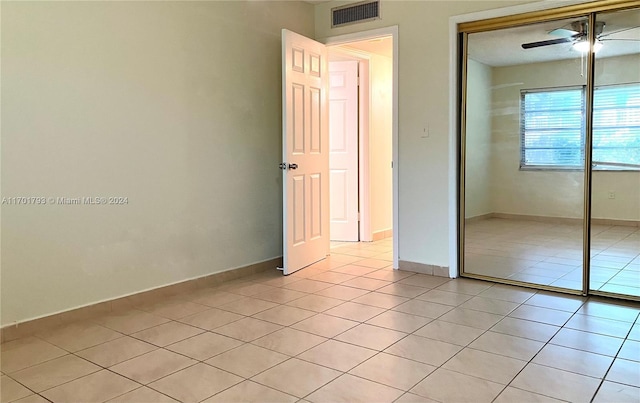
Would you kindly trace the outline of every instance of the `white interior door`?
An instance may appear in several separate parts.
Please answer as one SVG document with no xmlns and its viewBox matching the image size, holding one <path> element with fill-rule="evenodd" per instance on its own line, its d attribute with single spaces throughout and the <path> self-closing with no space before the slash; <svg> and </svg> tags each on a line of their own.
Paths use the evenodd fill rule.
<svg viewBox="0 0 640 403">
<path fill-rule="evenodd" d="M 330 144 L 330 239 L 338 241 L 359 241 L 358 190 L 358 61 L 353 61 L 329 62 L 329 94 L 330 128 L 329 132 Z"/>
<path fill-rule="evenodd" d="M 327 92 L 328 86 L 326 49 L 324 45 L 288 30 L 282 30 L 283 109 L 283 192 L 283 245 L 284 275 L 289 274 L 325 258 L 329 251 L 329 140 L 328 135 Z"/>
</svg>

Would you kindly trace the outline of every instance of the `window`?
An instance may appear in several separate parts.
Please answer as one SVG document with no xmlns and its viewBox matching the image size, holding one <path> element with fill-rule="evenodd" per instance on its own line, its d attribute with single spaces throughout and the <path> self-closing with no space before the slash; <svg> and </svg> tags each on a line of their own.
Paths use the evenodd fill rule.
<svg viewBox="0 0 640 403">
<path fill-rule="evenodd" d="M 536 90 L 522 90 L 521 95 L 521 169 L 583 169 L 585 142 L 585 86 Z M 594 91 L 594 107 L 592 160 L 596 170 L 640 170 L 640 83 L 628 84 L 596 87 Z"/>
</svg>

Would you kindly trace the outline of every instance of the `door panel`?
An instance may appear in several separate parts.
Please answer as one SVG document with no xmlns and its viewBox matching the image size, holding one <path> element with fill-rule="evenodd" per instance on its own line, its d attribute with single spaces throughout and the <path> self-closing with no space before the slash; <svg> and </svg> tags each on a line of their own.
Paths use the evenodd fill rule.
<svg viewBox="0 0 640 403">
<path fill-rule="evenodd" d="M 322 114 L 321 111 L 321 88 L 309 88 L 309 96 L 311 104 L 310 107 L 310 152 L 313 154 L 320 154 L 322 151 L 322 142 L 321 123 L 320 123 Z"/>
<path fill-rule="evenodd" d="M 325 258 L 329 251 L 329 183 L 328 179 L 329 171 L 327 97 L 327 68 L 326 51 L 324 45 L 290 31 L 282 30 L 283 67 L 283 235 L 283 247 L 284 275 L 289 274 Z"/>
<path fill-rule="evenodd" d="M 304 175 L 291 176 L 293 194 L 291 207 L 293 220 L 294 220 L 293 227 L 294 230 L 293 235 L 293 246 L 299 245 L 305 241 L 305 205 L 304 201 L 305 185 Z"/>
<path fill-rule="evenodd" d="M 322 184 L 323 178 L 321 173 L 317 173 L 309 175 L 310 181 L 310 226 L 311 224 L 310 233 L 310 240 L 318 239 L 322 237 L 323 233 L 322 223 L 324 211 L 322 204 L 323 199 L 322 190 Z"/>
<path fill-rule="evenodd" d="M 304 92 L 304 86 L 294 83 L 292 86 L 292 105 L 293 107 L 292 112 L 293 132 L 292 136 L 293 142 L 291 151 L 296 155 L 304 154 L 305 149 L 304 146 Z"/>
<path fill-rule="evenodd" d="M 330 100 L 330 142 L 331 152 L 347 152 L 346 135 L 347 130 L 345 122 L 347 113 L 346 108 L 346 102 L 342 100 Z"/>
<path fill-rule="evenodd" d="M 330 205 L 331 209 L 331 216 L 332 222 L 347 221 L 347 211 L 346 198 L 342 197 L 336 197 L 332 196 Z M 332 194 L 345 194 L 347 191 L 347 185 L 346 170 L 331 170 L 330 176 L 331 190 Z"/>
<path fill-rule="evenodd" d="M 345 61 L 343 62 L 333 62 L 329 63 L 330 109 L 330 177 L 331 205 L 331 239 L 342 241 L 359 241 L 358 214 L 358 61 Z"/>
</svg>

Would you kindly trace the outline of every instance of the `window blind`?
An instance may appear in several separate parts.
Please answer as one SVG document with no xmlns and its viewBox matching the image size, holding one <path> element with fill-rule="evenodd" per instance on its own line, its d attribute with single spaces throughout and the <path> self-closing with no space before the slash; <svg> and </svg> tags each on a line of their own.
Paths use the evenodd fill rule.
<svg viewBox="0 0 640 403">
<path fill-rule="evenodd" d="M 584 98 L 582 94 L 582 87 L 577 88 L 548 90 L 540 91 L 523 91 L 521 104 L 522 144 L 521 166 L 534 166 L 551 167 L 555 166 L 582 167 L 584 159 L 584 117 Z"/>
<path fill-rule="evenodd" d="M 580 87 L 535 90 L 522 90 L 521 95 L 521 168 L 567 168 L 582 169 L 584 165 L 585 135 L 585 87 Z M 595 87 L 594 92 L 593 148 L 592 160 L 599 162 L 594 169 L 621 169 L 619 164 L 631 166 L 640 164 L 640 83 Z"/>
<path fill-rule="evenodd" d="M 593 151 L 592 159 L 596 161 L 640 165 L 640 83 L 635 84 L 600 87 L 594 89 Z M 604 164 L 596 167 L 605 168 Z"/>
</svg>

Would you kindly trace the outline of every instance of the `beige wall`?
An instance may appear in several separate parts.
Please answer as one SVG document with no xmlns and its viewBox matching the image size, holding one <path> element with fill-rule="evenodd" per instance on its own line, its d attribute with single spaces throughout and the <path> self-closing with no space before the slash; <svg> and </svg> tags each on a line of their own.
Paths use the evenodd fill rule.
<svg viewBox="0 0 640 403">
<path fill-rule="evenodd" d="M 80 197 L 85 196 L 128 196 L 127 206 L 54 205 L 2 206 L 2 325 L 8 324 L 276 257 L 282 254 L 281 174 L 277 167 L 281 157 L 281 109 L 280 32 L 283 27 L 313 37 L 313 6 L 301 2 L 2 2 L 2 196 Z"/>
<path fill-rule="evenodd" d="M 494 157 L 492 153 L 491 110 L 491 81 L 492 71 L 491 67 L 469 59 L 467 66 L 467 88 L 466 96 L 467 104 L 466 129 L 465 188 L 465 217 L 468 218 L 481 216 L 493 212 L 493 207 L 491 203 L 491 164 Z"/>
<path fill-rule="evenodd" d="M 520 151 L 519 105 L 521 89 L 543 88 L 586 84 L 586 79 L 581 74 L 580 58 L 563 61 L 493 68 L 492 116 L 493 141 L 491 187 L 493 212 L 503 213 L 577 218 L 582 217 L 583 205 L 583 172 L 537 171 L 519 171 Z M 601 172 L 595 171 L 593 175 L 593 217 L 626 220 L 640 220 L 640 172 Z M 615 58 L 599 59 L 596 64 L 596 85 L 602 85 L 640 81 L 640 56 L 634 55 Z M 616 192 L 616 199 L 607 199 L 610 191 Z"/>
<path fill-rule="evenodd" d="M 370 155 L 371 227 L 373 234 L 392 229 L 392 170 L 391 166 L 392 156 L 392 59 L 372 53 L 370 61 L 370 125 L 369 143 Z"/>
<path fill-rule="evenodd" d="M 315 29 L 316 39 L 396 25 L 399 31 L 399 86 L 398 90 L 399 102 L 399 158 L 397 165 L 399 172 L 399 256 L 401 260 L 439 266 L 449 266 L 449 205 L 456 202 L 449 199 L 449 96 L 449 74 L 456 74 L 449 67 L 449 18 L 456 15 L 532 2 L 528 1 L 383 1 L 380 7 L 383 19 L 331 29 L 330 8 L 348 3 L 344 1 L 332 1 L 315 5 Z M 424 129 L 428 125 L 430 137 L 423 137 Z"/>
<path fill-rule="evenodd" d="M 449 17 L 533 1 L 382 1 L 383 19 L 331 30 L 329 8 L 346 3 L 335 1 L 314 5 L 292 2 L 2 2 L 2 196 L 127 196 L 128 206 L 2 206 L 2 324 L 11 323 L 279 256 L 281 252 L 281 174 L 276 168 L 281 156 L 280 28 L 319 38 L 393 25 L 399 26 L 399 168 L 400 256 L 402 260 L 442 266 L 449 266 L 448 206 L 456 201 L 449 199 L 449 77 Z"/>
</svg>

